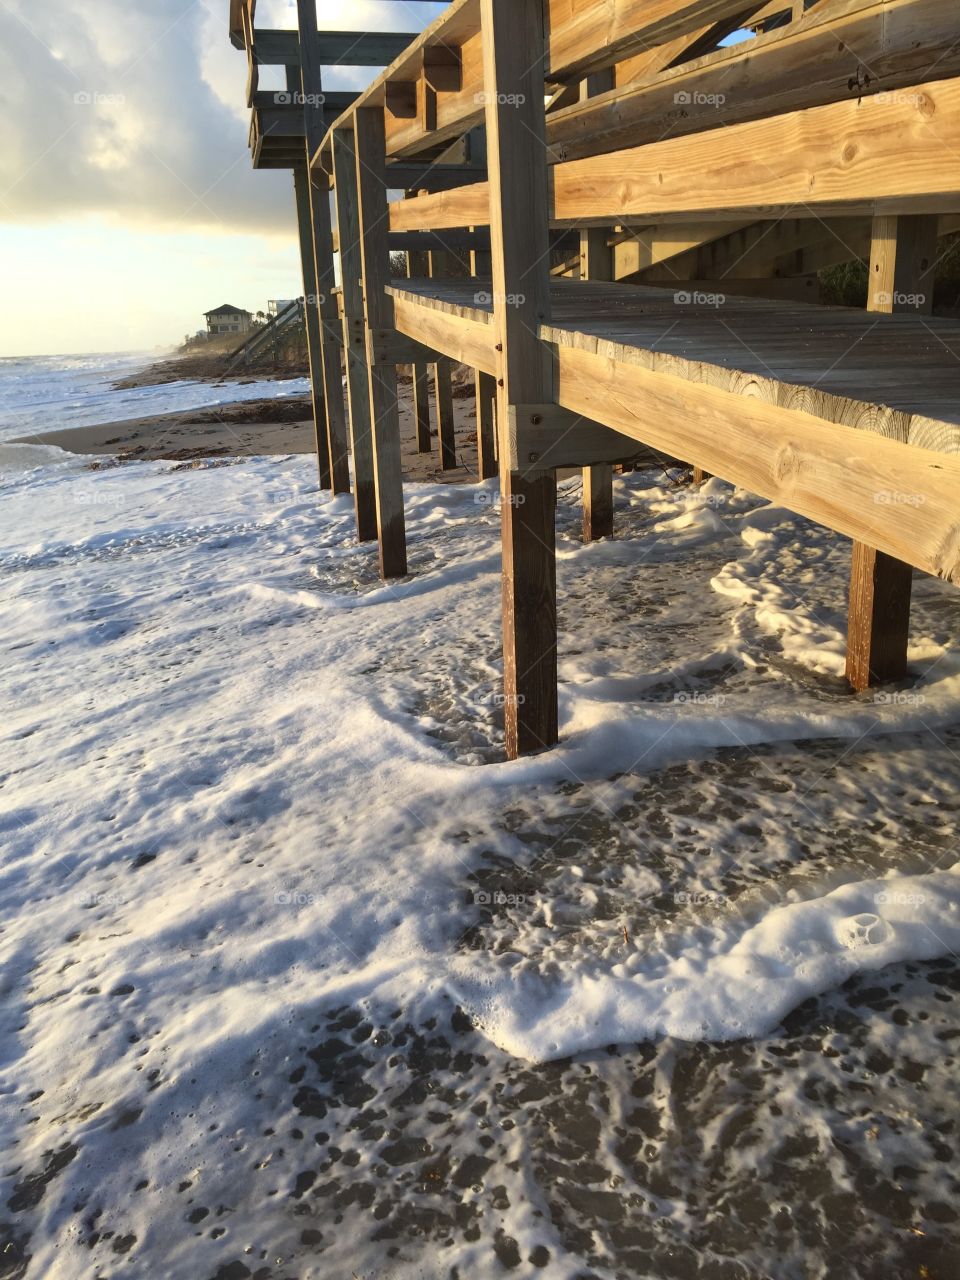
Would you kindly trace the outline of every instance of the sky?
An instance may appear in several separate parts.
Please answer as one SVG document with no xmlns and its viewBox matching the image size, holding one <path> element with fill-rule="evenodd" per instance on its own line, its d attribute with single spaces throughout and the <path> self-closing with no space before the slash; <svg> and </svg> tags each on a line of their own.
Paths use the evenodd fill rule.
<svg viewBox="0 0 960 1280">
<path fill-rule="evenodd" d="M 227 0 L 0 0 L 0 107 L 5 124 L 0 136 L 0 273 L 4 304 L 0 312 L 0 356 L 167 348 L 203 326 L 203 312 L 225 302 L 260 311 L 269 299 L 302 294 L 291 174 L 252 170 L 247 144 L 246 59 L 229 41 Z M 396 0 L 318 0 L 319 22 L 324 29 L 418 31 L 442 11 L 444 5 Z M 297 24 L 294 0 L 259 0 L 257 25 L 292 28 Z M 360 89 L 377 69 L 336 68 L 323 78 L 327 89 Z M 261 87 L 281 87 L 282 69 L 263 70 Z"/>
</svg>

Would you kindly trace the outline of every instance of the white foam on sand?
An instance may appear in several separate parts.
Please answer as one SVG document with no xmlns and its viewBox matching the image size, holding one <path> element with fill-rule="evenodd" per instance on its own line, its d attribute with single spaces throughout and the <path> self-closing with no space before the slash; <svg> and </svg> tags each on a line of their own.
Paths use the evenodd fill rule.
<svg viewBox="0 0 960 1280">
<path fill-rule="evenodd" d="M 654 947 L 607 972 L 574 972 L 547 986 L 540 982 L 527 989 L 500 985 L 486 992 L 467 976 L 458 994 L 491 1039 L 515 1056 L 539 1062 L 606 1044 L 631 1043 L 670 1034 L 681 1039 L 722 1041 L 768 1034 L 802 1001 L 841 984 L 857 972 L 875 970 L 900 961 L 929 959 L 960 951 L 960 866 L 959 862 L 948 872 L 854 883 L 820 897 L 769 909 L 759 921 L 696 931 L 678 953 Z"/>
<path fill-rule="evenodd" d="M 40 1163 L 52 1137 L 30 1126 L 25 1094 L 38 1089 L 67 1116 L 94 1101 L 101 1108 L 73 1125 L 87 1142 L 83 1179 L 106 1176 L 126 1142 L 104 1119 L 126 1103 L 142 1111 L 134 1132 L 138 1165 L 166 1177 L 214 1157 L 222 1137 L 255 1122 L 245 1065 L 252 1051 L 328 1002 L 455 996 L 503 1049 L 532 1060 L 663 1034 L 721 1039 L 767 1032 L 796 1004 L 861 970 L 960 950 L 960 878 L 950 856 L 923 875 L 905 874 L 911 851 L 884 846 L 891 872 L 790 886 L 780 898 L 653 930 L 617 960 L 573 948 L 534 972 L 503 966 L 503 956 L 462 950 L 461 937 L 479 919 L 475 875 L 491 852 L 508 861 L 518 849 L 501 818 L 566 804 L 561 787 L 709 756 L 717 749 L 836 738 L 838 758 L 867 735 L 929 731 L 928 771 L 936 770 L 938 733 L 960 720 L 960 672 L 948 647 L 957 619 L 936 595 L 917 641 L 928 674 L 902 699 L 848 698 L 821 684 L 749 676 L 809 629 L 829 652 L 830 592 L 842 590 L 844 544 L 715 481 L 706 501 L 642 475 L 617 480 L 622 539 L 584 548 L 577 539 L 573 491 L 560 511 L 562 746 L 532 760 L 481 764 L 495 718 L 499 655 L 498 513 L 473 487 L 411 486 L 406 495 L 413 577 L 396 585 L 378 583 L 374 548 L 356 545 L 351 500 L 318 495 L 310 458 L 183 471 L 158 462 L 81 475 L 59 467 L 0 476 L 0 603 L 5 621 L 0 963 L 5 976 L 0 1137 L 26 1167 Z M 767 565 L 815 559 L 823 590 L 785 609 L 779 648 L 768 589 L 761 589 L 755 531 L 766 523 Z M 38 1211 L 48 1227 L 35 1235 L 37 1275 L 68 1276 L 83 1246 L 53 1243 L 69 1213 L 70 1175 Z M 639 906 L 663 887 L 638 853 L 634 884 Z M 216 1138 L 194 1123 L 197 1090 L 219 1108 Z M 927 795 L 927 768 L 898 783 L 897 805 Z M 144 1095 L 138 1054 L 149 1049 L 164 1086 Z M 717 666 L 736 673 L 702 694 L 698 681 Z M 873 812 L 884 815 L 884 776 L 878 776 Z M 775 839 L 757 857 L 785 858 Z"/>
</svg>

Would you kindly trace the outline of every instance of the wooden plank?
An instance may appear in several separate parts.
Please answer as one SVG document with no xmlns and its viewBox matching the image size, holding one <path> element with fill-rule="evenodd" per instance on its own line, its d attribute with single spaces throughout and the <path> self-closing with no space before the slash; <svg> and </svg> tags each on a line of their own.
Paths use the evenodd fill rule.
<svg viewBox="0 0 960 1280">
<path fill-rule="evenodd" d="M 957 363 L 960 358 L 960 323 L 940 318 L 919 322 L 915 316 L 896 316 L 881 324 L 861 310 L 742 298 L 689 298 L 680 307 L 677 290 L 576 281 L 552 283 L 554 320 L 540 328 L 540 337 L 550 342 L 631 353 L 629 357 L 692 381 L 710 380 L 715 386 L 793 408 L 808 409 L 822 418 L 948 452 L 960 453 L 960 407 L 957 400 Z M 400 296 L 407 311 L 403 326 L 416 333 L 418 323 L 430 333 L 431 346 L 473 363 L 489 358 L 492 321 L 487 283 L 421 282 L 408 282 Z"/>
<path fill-rule="evenodd" d="M 555 80 L 579 78 L 620 61 L 635 53 L 680 36 L 694 33 L 706 25 L 742 13 L 744 0 L 609 0 L 602 4 L 584 4 L 582 0 L 547 0 L 548 26 L 548 75 Z"/>
<path fill-rule="evenodd" d="M 553 401 L 553 368 L 537 330 L 550 311 L 547 166 L 546 162 L 543 64 L 544 36 L 542 0 L 481 0 L 486 128 L 490 176 L 490 198 L 487 216 L 468 222 L 491 222 L 494 327 L 497 338 L 498 422 L 503 435 L 511 406 Z M 500 441 L 503 565 L 502 581 L 506 750 L 510 759 L 554 744 L 558 737 L 556 579 L 555 531 L 556 477 L 552 470 L 510 470 Z"/>
<path fill-rule="evenodd" d="M 343 326 L 350 432 L 354 469 L 354 499 L 358 541 L 376 540 L 378 531 L 375 486 L 375 474 L 367 363 L 357 186 L 357 171 L 354 132 L 351 128 L 334 130 L 332 141 L 335 182 L 335 196 L 339 237 L 342 290 Z"/>
<path fill-rule="evenodd" d="M 960 524 L 957 517 L 957 495 L 960 490 L 960 458 L 822 420 L 811 413 L 659 372 L 636 362 L 638 352 L 621 352 L 623 358 L 562 344 L 557 348 L 559 402 L 570 410 L 598 420 L 671 456 L 692 457 L 707 471 L 946 580 L 960 584 Z"/>
<path fill-rule="evenodd" d="M 317 37 L 318 55 L 323 66 L 385 66 L 401 55 L 410 43 L 417 38 L 417 33 L 319 31 Z M 259 61 L 287 65 L 299 62 L 299 44 L 295 33 L 282 30 L 261 29 L 256 32 L 255 51 Z"/>
<path fill-rule="evenodd" d="M 953 212 L 960 201 L 960 166 L 945 165 L 943 155 L 960 151 L 960 81 L 948 80 L 918 85 L 911 93 L 867 98 L 855 103 L 843 102 L 624 151 L 554 165 L 552 220 L 557 225 L 603 225 L 615 220 L 689 220 L 691 215 L 726 220 L 738 214 L 771 219 L 798 207 L 822 215 L 853 216 L 866 210 L 876 213 Z M 393 231 L 482 225 L 490 189 L 483 183 L 391 205 L 390 220 Z"/>
<path fill-rule="evenodd" d="M 400 283 L 395 281 L 390 290 L 394 300 L 395 323 L 398 330 L 457 361 L 492 375 L 497 375 L 496 335 L 492 323 L 492 316 L 474 310 L 469 317 L 436 305 L 431 306 L 430 301 L 404 292 Z"/>
<path fill-rule="evenodd" d="M 326 427 L 322 347 L 319 325 L 319 316 L 316 306 L 305 305 L 305 320 L 311 388 L 311 395 L 321 489 L 329 489 L 331 485 L 330 455 Z M 316 296 L 317 289 L 310 194 L 310 178 L 304 159 L 293 169 L 302 274 L 305 299 Z"/>
<path fill-rule="evenodd" d="M 355 135 L 358 205 L 366 329 L 368 370 L 381 576 L 386 579 L 404 576 L 407 570 L 396 368 L 393 364 L 377 360 L 375 333 L 393 330 L 393 303 L 384 290 L 389 278 L 389 251 L 387 235 L 387 193 L 385 174 L 385 141 L 383 112 L 377 107 L 364 107 L 355 112 Z"/>
<path fill-rule="evenodd" d="M 613 92 L 552 114 L 547 130 L 551 152 L 559 160 L 572 159 L 788 112 L 907 88 L 934 73 L 943 80 L 960 72 L 956 7 L 953 0 L 843 0 L 826 8 L 817 4 L 802 21 L 726 48 Z"/>
<path fill-rule="evenodd" d="M 509 406 L 506 430 L 501 445 L 505 460 L 513 470 L 524 471 L 533 466 L 543 469 L 602 466 L 631 462 L 641 451 L 633 439 L 609 428 L 598 421 L 589 419 L 554 404 Z"/>
</svg>

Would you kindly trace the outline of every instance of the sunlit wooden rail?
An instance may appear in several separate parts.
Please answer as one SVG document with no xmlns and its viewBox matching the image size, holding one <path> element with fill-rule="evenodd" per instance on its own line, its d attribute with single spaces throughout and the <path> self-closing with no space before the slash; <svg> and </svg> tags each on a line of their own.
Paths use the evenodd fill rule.
<svg viewBox="0 0 960 1280">
<path fill-rule="evenodd" d="M 612 472 L 646 446 L 744 486 L 852 539 L 848 677 L 855 689 L 905 676 L 913 570 L 960 584 L 960 322 L 933 313 L 937 264 L 960 228 L 960 10 L 953 0 L 614 0 L 455 0 L 434 24 L 396 49 L 369 33 L 353 47 L 396 56 L 342 111 L 311 105 L 323 60 L 350 44 L 317 32 L 314 0 L 300 0 L 299 68 L 316 246 L 328 195 L 336 212 L 343 289 L 339 314 L 322 320 L 346 350 L 347 424 L 337 436 L 337 411 L 327 406 L 326 447 L 352 451 L 359 536 L 377 536 L 384 577 L 407 573 L 395 366 L 462 361 L 477 371 L 481 475 L 498 468 L 501 486 L 506 743 L 511 756 L 548 746 L 557 740 L 556 468 L 583 468 L 586 539 L 613 531 Z M 255 33 L 251 0 L 235 0 L 234 39 L 249 52 L 251 105 L 258 111 L 257 51 L 291 57 L 296 33 Z M 867 309 L 822 306 L 818 271 L 860 258 L 869 262 Z M 255 156 L 292 155 L 290 141 L 255 144 Z M 403 279 L 391 271 L 391 248 L 408 253 Z"/>
</svg>

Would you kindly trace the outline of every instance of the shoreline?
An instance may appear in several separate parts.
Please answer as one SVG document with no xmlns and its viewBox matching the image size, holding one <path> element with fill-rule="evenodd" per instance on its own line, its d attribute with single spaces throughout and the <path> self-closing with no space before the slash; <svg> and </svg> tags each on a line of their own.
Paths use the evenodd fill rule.
<svg viewBox="0 0 960 1280">
<path fill-rule="evenodd" d="M 251 400 L 85 426 L 67 427 L 14 438 L 6 443 L 49 445 L 96 459 L 112 459 L 115 464 L 164 460 L 182 461 L 197 458 L 244 458 L 253 456 L 315 453 L 316 447 L 311 405 L 306 396 L 283 399 Z M 477 477 L 476 407 L 473 397 L 454 397 L 458 467 L 448 472 L 441 469 L 434 419 L 431 454 L 417 453 L 411 382 L 399 384 L 402 464 L 405 479 L 417 482 L 467 483 Z"/>
</svg>

